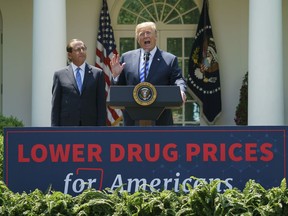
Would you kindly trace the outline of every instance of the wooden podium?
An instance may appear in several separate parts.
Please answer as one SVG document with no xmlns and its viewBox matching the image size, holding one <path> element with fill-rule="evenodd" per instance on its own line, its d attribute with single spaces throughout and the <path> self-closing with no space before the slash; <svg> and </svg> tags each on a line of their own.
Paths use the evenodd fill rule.
<svg viewBox="0 0 288 216">
<path fill-rule="evenodd" d="M 124 109 L 128 112 L 129 116 L 134 120 L 138 126 L 150 126 L 155 125 L 155 122 L 159 117 L 164 110 L 167 109 L 179 108 L 183 105 L 181 94 L 180 87 L 176 86 L 154 86 L 156 90 L 157 94 L 155 101 L 152 104 L 143 106 L 138 103 L 135 99 L 135 86 L 121 86 L 115 85 L 110 87 L 110 91 L 107 100 L 107 105 L 111 107 L 111 108 Z"/>
</svg>

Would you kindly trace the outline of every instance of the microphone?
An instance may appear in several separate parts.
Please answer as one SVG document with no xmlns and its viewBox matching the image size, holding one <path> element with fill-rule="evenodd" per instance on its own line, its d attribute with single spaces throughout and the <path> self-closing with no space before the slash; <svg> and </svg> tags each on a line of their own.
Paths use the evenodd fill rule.
<svg viewBox="0 0 288 216">
<path fill-rule="evenodd" d="M 149 57 L 150 53 L 149 52 L 145 52 L 144 55 L 144 61 L 149 61 Z"/>
</svg>

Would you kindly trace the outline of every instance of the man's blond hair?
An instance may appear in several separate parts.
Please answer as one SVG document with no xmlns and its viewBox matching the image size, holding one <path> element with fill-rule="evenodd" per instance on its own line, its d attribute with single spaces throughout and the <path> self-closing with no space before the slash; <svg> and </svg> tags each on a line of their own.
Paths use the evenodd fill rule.
<svg viewBox="0 0 288 216">
<path fill-rule="evenodd" d="M 141 23 L 136 26 L 135 33 L 136 38 L 138 39 L 139 35 L 140 28 L 141 29 L 144 27 L 151 27 L 151 28 L 155 33 L 157 36 L 157 31 L 156 24 L 153 22 L 143 22 Z"/>
</svg>

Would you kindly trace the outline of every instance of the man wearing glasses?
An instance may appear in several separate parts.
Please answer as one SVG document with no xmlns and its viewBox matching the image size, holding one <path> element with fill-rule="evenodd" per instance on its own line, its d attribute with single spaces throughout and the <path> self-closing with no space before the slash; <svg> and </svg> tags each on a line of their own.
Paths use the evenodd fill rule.
<svg viewBox="0 0 288 216">
<path fill-rule="evenodd" d="M 91 65 L 86 62 L 87 53 L 86 52 L 87 48 L 83 41 L 76 39 L 72 39 L 68 44 L 66 48 L 68 57 L 70 64 L 64 68 L 58 70 L 54 73 L 52 91 L 52 101 L 51 122 L 51 126 L 102 126 L 106 125 L 106 96 L 105 87 L 104 72 L 100 69 Z"/>
</svg>

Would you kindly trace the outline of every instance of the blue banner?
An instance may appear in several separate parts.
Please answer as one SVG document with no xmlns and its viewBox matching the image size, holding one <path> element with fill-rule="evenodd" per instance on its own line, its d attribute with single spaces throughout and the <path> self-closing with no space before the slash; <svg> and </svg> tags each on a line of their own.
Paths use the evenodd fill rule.
<svg viewBox="0 0 288 216">
<path fill-rule="evenodd" d="M 77 195 L 89 187 L 101 190 L 108 188 L 113 190 L 120 188 L 134 194 L 141 187 L 146 190 L 161 190 L 166 189 L 178 192 L 181 186 L 188 192 L 187 184 L 194 187 L 199 183 L 199 179 L 209 182 L 215 179 L 224 180 L 218 186 L 218 191 L 222 192 L 229 188 L 237 187 L 242 190 L 249 179 L 254 179 L 264 187 L 269 188 L 280 185 L 281 180 L 286 177 L 287 169 L 286 165 L 287 147 L 286 141 L 287 127 L 276 126 L 270 127 L 244 127 L 240 126 L 232 127 L 202 126 L 198 127 L 56 127 L 4 128 L 4 180 L 9 189 L 15 192 L 29 192 L 38 188 L 44 192 L 49 188 L 73 195 Z M 196 179 L 190 177 L 195 175 Z"/>
</svg>

